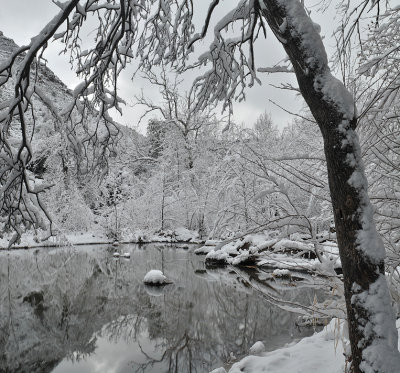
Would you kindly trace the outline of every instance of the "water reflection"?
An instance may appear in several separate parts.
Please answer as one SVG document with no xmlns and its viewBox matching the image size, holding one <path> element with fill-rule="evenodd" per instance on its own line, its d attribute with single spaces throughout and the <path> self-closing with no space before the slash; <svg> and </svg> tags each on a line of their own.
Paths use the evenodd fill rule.
<svg viewBox="0 0 400 373">
<path fill-rule="evenodd" d="M 243 356 L 255 341 L 262 340 L 269 349 L 274 349 L 297 337 L 312 333 L 312 330 L 298 330 L 295 326 L 296 315 L 284 311 L 268 302 L 248 284 L 254 274 L 240 273 L 227 270 L 206 270 L 202 259 L 186 250 L 152 245 L 143 246 L 129 245 L 123 247 L 123 252 L 131 252 L 131 260 L 112 258 L 113 248 L 101 246 L 28 251 L 0 252 L 0 372 L 74 372 L 203 373 L 230 362 L 233 358 Z M 288 300 L 309 304 L 313 303 L 315 292 L 312 288 L 273 288 L 257 283 L 266 292 L 272 292 Z M 145 273 L 151 269 L 160 269 L 175 283 L 161 288 L 150 288 L 141 283 Z"/>
</svg>

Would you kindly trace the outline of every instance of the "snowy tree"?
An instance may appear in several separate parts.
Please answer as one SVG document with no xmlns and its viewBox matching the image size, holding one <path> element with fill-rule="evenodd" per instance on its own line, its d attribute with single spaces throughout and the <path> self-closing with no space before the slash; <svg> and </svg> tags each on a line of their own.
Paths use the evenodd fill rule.
<svg viewBox="0 0 400 373">
<path fill-rule="evenodd" d="M 399 304 L 397 264 L 399 253 L 398 225 L 399 219 L 398 211 L 400 186 L 398 182 L 398 146 L 397 141 L 398 131 L 399 83 L 398 75 L 399 49 L 398 19 L 399 15 L 398 8 L 394 2 L 375 2 L 376 12 L 371 12 L 371 8 L 367 1 L 362 1 L 357 9 L 352 9 L 349 2 L 343 1 L 343 25 L 337 32 L 340 45 L 338 56 L 341 63 L 341 70 L 347 72 L 346 83 L 353 89 L 359 111 L 357 131 L 360 137 L 370 189 L 371 200 L 376 208 L 376 214 L 377 226 L 386 246 L 388 256 L 386 260 L 387 272 L 391 273 L 390 284 L 393 299 Z"/>
<path fill-rule="evenodd" d="M 202 110 L 220 100 L 231 110 L 232 99 L 245 99 L 245 88 L 258 81 L 254 55 L 255 41 L 268 26 L 286 51 L 297 79 L 300 91 L 311 111 L 323 136 L 330 191 L 343 270 L 352 355 L 352 368 L 354 372 L 397 372 L 400 362 L 394 316 L 385 276 L 384 264 L 385 252 L 383 243 L 377 233 L 373 219 L 373 209 L 367 193 L 367 185 L 356 128 L 357 118 L 353 97 L 340 81 L 331 74 L 326 53 L 317 25 L 313 23 L 300 0 L 242 0 L 215 24 L 210 48 L 190 67 L 211 66 L 209 70 L 195 80 L 193 88 L 197 96 L 196 110 Z M 131 1 L 70 0 L 59 4 L 60 12 L 29 45 L 21 48 L 0 68 L 2 83 L 7 82 L 18 64 L 13 97 L 1 105 L 1 154 L 4 165 L 0 175 L 3 222 L 17 230 L 23 219 L 37 224 L 42 206 L 38 196 L 44 187 L 33 187 L 25 171 L 32 158 L 26 112 L 31 106 L 31 95 L 38 94 L 30 78 L 33 64 L 52 37 L 64 42 L 79 73 L 85 79 L 74 91 L 73 100 L 63 114 L 69 116 L 73 110 L 83 114 L 89 108 L 96 111 L 100 121 L 104 123 L 105 133 L 93 135 L 95 142 L 107 144 L 116 132 L 108 112 L 112 108 L 120 110 L 121 99 L 117 96 L 117 80 L 119 73 L 131 58 L 138 57 L 140 68 L 150 71 L 154 65 L 164 63 L 181 70 L 188 68 L 190 55 L 198 41 L 207 35 L 215 8 L 220 0 L 212 0 L 201 33 L 194 33 L 194 2 L 185 0 Z M 82 52 L 80 34 L 87 17 L 98 16 L 98 28 L 92 45 Z M 8 134 L 11 126 L 17 121 L 20 134 L 17 146 L 10 143 Z M 239 35 L 233 35 L 236 29 L 239 25 Z"/>
<path fill-rule="evenodd" d="M 148 123 L 147 128 L 147 138 L 149 142 L 149 155 L 154 158 L 159 158 L 164 148 L 163 140 L 167 130 L 166 126 L 161 122 L 152 118 Z"/>
<path fill-rule="evenodd" d="M 267 1 L 262 5 L 262 11 L 274 33 L 282 40 L 282 44 L 292 63 L 302 94 L 321 130 L 324 141 L 331 197 L 334 213 L 338 243 L 342 262 L 352 355 L 353 368 L 355 372 L 394 372 L 399 361 L 399 357 L 393 311 L 384 273 L 384 264 L 385 252 L 383 244 L 376 231 L 373 219 L 373 210 L 367 194 L 367 185 L 358 138 L 355 132 L 357 120 L 353 98 L 340 81 L 330 73 L 326 54 L 317 27 L 312 23 L 299 1 L 288 1 L 284 4 L 279 2 Z"/>
</svg>

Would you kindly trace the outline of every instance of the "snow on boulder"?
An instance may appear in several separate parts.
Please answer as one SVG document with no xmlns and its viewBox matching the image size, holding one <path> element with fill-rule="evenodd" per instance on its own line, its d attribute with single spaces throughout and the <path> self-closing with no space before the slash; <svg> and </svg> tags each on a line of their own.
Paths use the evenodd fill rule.
<svg viewBox="0 0 400 373">
<path fill-rule="evenodd" d="M 227 373 L 225 369 L 222 367 L 220 368 L 214 369 L 214 370 L 209 373 Z"/>
<path fill-rule="evenodd" d="M 262 341 L 257 341 L 250 347 L 249 352 L 250 354 L 254 355 L 259 354 L 265 351 L 265 346 Z"/>
<path fill-rule="evenodd" d="M 206 256 L 206 264 L 213 264 L 218 265 L 227 264 L 238 265 L 246 263 L 248 264 L 254 261 L 254 253 L 258 250 L 252 244 L 252 235 L 248 235 L 235 241 L 231 241 L 216 247 L 215 249 L 209 252 Z"/>
<path fill-rule="evenodd" d="M 145 284 L 150 285 L 162 285 L 168 283 L 167 280 L 166 276 L 164 275 L 162 271 L 158 270 L 150 270 L 145 276 L 143 281 L 144 281 Z"/>
<path fill-rule="evenodd" d="M 278 268 L 274 270 L 272 274 L 274 275 L 272 276 L 279 277 L 289 277 L 290 275 L 290 271 L 287 269 L 280 269 Z"/>
</svg>

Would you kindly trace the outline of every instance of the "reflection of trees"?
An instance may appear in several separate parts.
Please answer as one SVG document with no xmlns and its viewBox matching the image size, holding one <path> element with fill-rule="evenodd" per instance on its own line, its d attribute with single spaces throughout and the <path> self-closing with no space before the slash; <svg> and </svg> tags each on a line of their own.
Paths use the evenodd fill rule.
<svg viewBox="0 0 400 373">
<path fill-rule="evenodd" d="M 142 359 L 132 363 L 134 371 L 141 373 L 152 371 L 167 372 L 203 372 L 229 361 L 232 353 L 238 357 L 246 353 L 251 344 L 258 340 L 269 342 L 284 334 L 284 338 L 273 344 L 289 342 L 295 316 L 282 311 L 255 294 L 243 279 L 234 273 L 229 275 L 226 270 L 204 274 L 204 279 L 194 274 L 195 270 L 205 268 L 201 258 L 191 256 L 185 251 L 163 247 L 162 251 L 135 249 L 132 253 L 130 262 L 116 261 L 104 249 L 75 251 L 65 250 L 48 252 L 42 251 L 10 254 L 9 261 L 0 259 L 0 371 L 4 366 L 7 372 L 31 371 L 49 372 L 65 357 L 77 362 L 95 352 L 97 340 L 96 336 L 108 338 L 112 342 L 126 341 L 142 351 Z M 149 269 L 162 267 L 175 284 L 163 288 L 161 296 L 149 295 L 142 283 L 143 276 Z M 304 298 L 306 293 L 295 290 L 281 295 L 289 299 Z"/>
<path fill-rule="evenodd" d="M 147 362 L 141 364 L 136 368 L 135 372 L 140 373 L 145 373 L 150 368 L 154 366 L 155 364 L 164 363 L 163 365 L 169 369 L 165 372 L 171 373 L 186 372 L 190 373 L 199 371 L 198 369 L 203 372 L 201 363 L 204 363 L 207 358 L 203 356 L 203 360 L 198 361 L 194 361 L 193 356 L 197 345 L 203 342 L 192 338 L 186 333 L 177 340 L 175 344 L 172 344 L 167 347 L 160 358 L 154 358 L 143 349 L 139 342 L 140 350 L 147 359 Z M 203 370 L 205 365 L 203 364 Z"/>
<path fill-rule="evenodd" d="M 146 363 L 139 365 L 136 371 L 142 373 L 157 365 L 164 367 L 163 372 L 202 372 L 219 364 L 228 362 L 231 358 L 231 353 L 237 356 L 244 355 L 255 341 L 286 334 L 286 338 L 271 344 L 271 347 L 290 341 L 292 335 L 301 335 L 295 328 L 296 315 L 283 311 L 279 307 L 272 305 L 254 293 L 241 278 L 235 275 L 231 275 L 228 284 L 224 285 L 223 281 L 209 282 L 190 276 L 184 277 L 183 281 L 186 285 L 184 291 L 175 291 L 164 295 L 162 302 L 158 302 L 158 298 L 151 300 L 158 305 L 159 313 L 151 313 L 146 316 L 150 338 L 160 340 L 157 345 L 157 351 L 163 351 L 161 356 L 154 357 L 151 353 L 143 352 L 147 359 Z M 293 289 L 279 296 L 292 301 L 305 301 L 308 290 Z M 266 283 L 265 288 L 269 290 L 274 289 Z M 310 304 L 314 296 L 309 296 Z M 192 270 L 196 270 L 191 262 Z"/>
<path fill-rule="evenodd" d="M 96 348 L 96 340 L 93 335 L 103 324 L 102 316 L 94 317 L 107 301 L 107 297 L 99 296 L 93 303 L 91 297 L 85 297 L 85 289 L 94 284 L 101 271 L 98 265 L 99 255 L 93 257 L 87 253 L 78 253 L 72 250 L 50 250 L 4 253 L 0 259 L 0 278 L 7 275 L 10 281 L 0 281 L 0 329 L 1 333 L 0 362 L 0 371 L 13 372 L 50 372 L 66 356 L 78 361 L 94 352 Z M 9 321 L 10 317 L 15 321 L 15 328 Z M 8 260 L 2 260 L 7 254 Z"/>
</svg>

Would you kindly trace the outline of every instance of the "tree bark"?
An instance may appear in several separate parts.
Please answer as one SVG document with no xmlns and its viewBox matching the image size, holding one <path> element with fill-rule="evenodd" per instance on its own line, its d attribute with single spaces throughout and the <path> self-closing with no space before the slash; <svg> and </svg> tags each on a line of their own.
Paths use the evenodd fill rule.
<svg viewBox="0 0 400 373">
<path fill-rule="evenodd" d="M 385 362 L 385 357 L 381 356 L 382 361 L 376 361 L 378 353 L 371 354 L 371 349 L 379 345 L 383 355 L 389 350 L 390 359 L 400 361 L 397 345 L 397 332 L 386 281 L 381 281 L 384 276 L 384 250 L 382 242 L 377 235 L 378 253 L 369 256 L 363 249 L 359 233 L 368 228 L 376 232 L 373 220 L 366 222 L 365 210 L 371 208 L 367 193 L 367 185 L 357 136 L 355 132 L 357 121 L 354 109 L 352 116 L 340 106 L 349 102 L 350 94 L 341 83 L 331 75 L 322 41 L 316 28 L 298 0 L 259 0 L 261 11 L 271 29 L 281 42 L 292 63 L 301 92 L 322 132 L 328 172 L 329 184 L 343 274 L 351 350 L 352 368 L 353 372 L 397 372 L 400 368 Z M 376 283 L 380 285 L 381 300 L 385 307 L 385 311 L 379 310 L 381 318 L 386 320 L 375 321 L 376 310 L 365 301 L 366 296 L 375 292 Z M 343 96 L 328 95 L 323 86 L 327 78 Z M 373 320 L 373 332 L 366 331 L 368 320 Z M 389 324 L 390 336 L 378 331 L 384 328 Z M 362 182 L 358 184 L 351 181 L 355 174 Z"/>
</svg>

